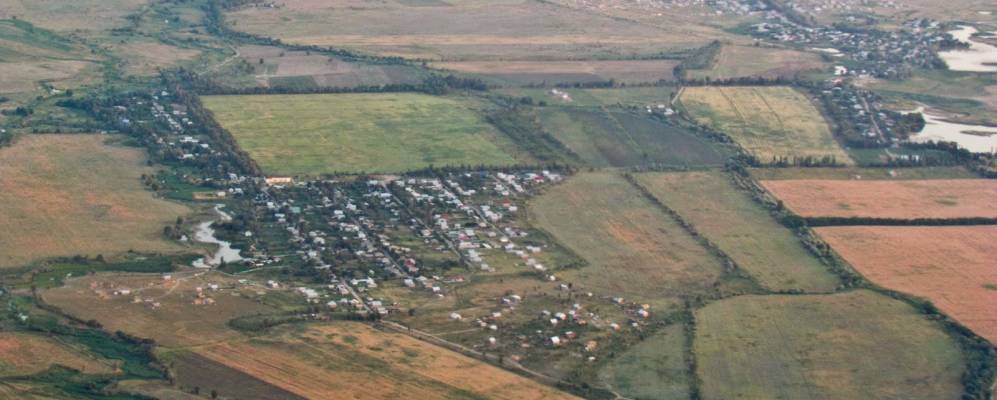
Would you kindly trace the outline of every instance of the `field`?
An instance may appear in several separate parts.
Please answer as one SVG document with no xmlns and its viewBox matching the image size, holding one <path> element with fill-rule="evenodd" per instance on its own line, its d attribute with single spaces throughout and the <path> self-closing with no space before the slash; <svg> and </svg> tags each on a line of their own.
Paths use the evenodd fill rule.
<svg viewBox="0 0 997 400">
<path fill-rule="evenodd" d="M 145 4 L 146 0 L 76 0 L 63 2 L 49 1 L 15 0 L 0 2 L 0 19 L 10 19 L 14 17 L 47 29 L 65 32 L 109 29 L 126 24 L 124 17 Z"/>
<path fill-rule="evenodd" d="M 35 374 L 43 371 L 54 365 L 59 365 L 75 369 L 88 374 L 110 374 L 115 372 L 115 368 L 109 361 L 100 359 L 81 350 L 73 348 L 54 339 L 29 334 L 9 332 L 0 332 L 0 377 L 23 376 Z"/>
<path fill-rule="evenodd" d="M 817 232 L 840 254 L 863 275 L 875 283 L 894 290 L 905 292 L 927 299 L 944 312 L 992 342 L 997 342 L 997 310 L 993 306 L 997 301 L 997 265 L 994 255 L 997 250 L 997 226 L 972 226 L 968 227 L 829 227 L 817 228 Z"/>
<path fill-rule="evenodd" d="M 714 63 L 710 69 L 688 71 L 690 78 L 703 78 L 708 77 L 715 80 L 743 77 L 761 77 L 770 79 L 781 78 L 792 78 L 802 73 L 824 70 L 826 66 L 817 54 L 777 48 L 728 45 L 723 46 Z"/>
<path fill-rule="evenodd" d="M 143 186 L 139 178 L 144 173 L 151 173 L 153 169 L 145 166 L 145 157 L 141 149 L 114 146 L 103 143 L 109 136 L 87 135 L 53 135 L 26 135 L 12 147 L 0 149 L 0 205 L 0 225 L 5 227 L 5 234 L 0 236 L 0 267 L 20 266 L 45 258 L 82 254 L 92 256 L 100 254 L 111 256 L 131 250 L 146 252 L 174 252 L 182 249 L 162 238 L 162 227 L 191 212 L 187 207 L 155 198 Z"/>
<path fill-rule="evenodd" d="M 769 162 L 776 157 L 816 157 L 833 156 L 838 163 L 850 164 L 851 160 L 835 141 L 827 124 L 818 110 L 805 95 L 789 87 L 689 87 L 682 93 L 681 103 L 694 118 L 728 135 L 762 162 Z"/>
<path fill-rule="evenodd" d="M 720 172 L 690 172 L 686 173 L 650 173 L 637 175 L 637 180 L 663 203 L 677 212 L 699 232 L 712 241 L 738 264 L 764 286 L 773 290 L 787 290 L 796 289 L 814 292 L 824 292 L 833 290 L 839 282 L 821 262 L 809 253 L 791 231 L 778 223 L 759 205 L 755 204 L 747 194 L 741 192 Z"/>
<path fill-rule="evenodd" d="M 982 179 L 959 179 L 953 180 L 858 181 L 854 180 L 793 180 L 761 181 L 764 187 L 783 202 L 792 211 L 804 217 L 856 217 L 906 219 L 929 218 L 937 219 L 982 217 L 997 218 L 997 181 Z"/>
<path fill-rule="evenodd" d="M 481 60 L 533 60 L 604 59 L 639 54 L 654 54 L 669 50 L 699 47 L 718 35 L 727 35 L 717 28 L 695 24 L 655 26 L 543 2 L 517 0 L 444 2 L 440 1 L 389 1 L 377 3 L 353 0 L 332 3 L 318 0 L 289 0 L 281 2 L 280 7 L 247 7 L 227 14 L 227 20 L 234 22 L 234 28 L 254 34 L 276 37 L 290 43 L 344 47 L 370 53 L 422 59 L 454 61 Z"/>
<path fill-rule="evenodd" d="M 885 168 L 860 168 L 856 167 L 820 168 L 750 168 L 751 175 L 757 180 L 761 181 L 784 180 L 846 180 L 851 179 L 860 180 L 864 179 L 875 180 L 915 180 L 938 179 L 971 179 L 976 178 L 980 176 L 961 167 L 930 167 L 891 169 Z"/>
<path fill-rule="evenodd" d="M 683 352 L 685 337 L 684 328 L 680 323 L 664 328 L 620 354 L 607 364 L 599 374 L 600 379 L 614 390 L 631 399 L 681 399 L 688 398 L 688 370 Z"/>
<path fill-rule="evenodd" d="M 400 172 L 425 168 L 429 166 L 464 165 L 482 165 L 499 166 L 516 164 L 517 160 L 502 148 L 513 147 L 469 107 L 454 99 L 415 94 L 321 94 L 315 95 L 205 96 L 202 100 L 223 126 L 234 135 L 240 146 L 256 160 L 268 175 L 313 175 L 339 173 L 384 172 Z"/>
<path fill-rule="evenodd" d="M 425 399 L 487 398 L 494 399 L 569 399 L 574 397 L 498 368 L 402 334 L 383 332 L 364 324 L 352 322 L 339 322 L 332 324 L 282 327 L 262 337 L 247 341 L 218 344 L 198 349 L 198 353 L 211 360 L 228 366 L 301 397 L 314 399 L 335 398 L 383 399 L 402 397 Z"/>
<path fill-rule="evenodd" d="M 161 357 L 176 375 L 176 382 L 180 388 L 189 390 L 195 387 L 202 388 L 203 392 L 214 390 L 223 397 L 244 400 L 268 400 L 272 399 L 291 400 L 304 400 L 305 398 L 270 384 L 239 370 L 219 363 L 190 351 L 182 350 L 164 354 Z"/>
<path fill-rule="evenodd" d="M 513 85 L 546 84 L 598 82 L 611 80 L 627 84 L 653 82 L 673 79 L 672 71 L 678 62 L 674 60 L 592 60 L 586 61 L 475 61 L 433 63 L 432 67 L 480 75 L 486 78 L 492 78 Z"/>
<path fill-rule="evenodd" d="M 710 141 L 680 127 L 660 122 L 643 115 L 595 108 L 589 109 L 547 107 L 541 110 L 541 121 L 544 128 L 589 165 L 600 167 L 619 167 L 652 164 L 660 164 L 684 166 L 720 166 L 726 160 L 725 153 L 715 148 Z"/>
<path fill-rule="evenodd" d="M 662 302 L 680 295 L 710 287 L 721 274 L 721 264 L 703 248 L 673 220 L 658 210 L 622 177 L 612 173 L 590 173 L 576 176 L 530 202 L 529 210 L 538 227 L 550 233 L 559 242 L 576 252 L 589 263 L 581 269 L 565 271 L 562 278 L 598 295 L 605 296 L 619 296 L 639 302 Z"/>
<path fill-rule="evenodd" d="M 702 381 L 702 399 L 931 399 L 958 398 L 962 391 L 960 376 L 964 368 L 960 347 L 936 323 L 930 321 L 902 302 L 867 291 L 854 291 L 832 295 L 802 296 L 742 296 L 716 302 L 696 311 L 697 333 L 694 347 L 697 358 L 697 371 Z"/>
<path fill-rule="evenodd" d="M 538 103 L 542 102 L 551 106 L 591 107 L 612 106 L 637 107 L 656 107 L 660 105 L 668 105 L 675 94 L 677 88 L 672 86 L 651 86 L 647 87 L 609 88 L 584 89 L 572 88 L 558 90 L 568 95 L 567 99 L 554 95 L 550 89 L 520 88 L 512 89 L 499 89 L 498 92 L 509 96 L 520 97 L 527 97 Z"/>
<path fill-rule="evenodd" d="M 40 86 L 43 82 L 61 89 L 74 88 L 97 79 L 97 58 L 89 54 L 84 47 L 70 42 L 54 34 L 21 21 L 0 21 L 0 67 L 4 72 L 0 77 L 0 94 L 24 93 L 29 92 L 42 93 Z"/>
</svg>

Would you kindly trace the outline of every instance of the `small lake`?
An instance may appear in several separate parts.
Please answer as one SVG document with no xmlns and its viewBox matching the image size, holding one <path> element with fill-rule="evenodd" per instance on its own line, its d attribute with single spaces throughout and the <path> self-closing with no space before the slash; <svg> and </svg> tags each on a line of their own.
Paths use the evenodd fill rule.
<svg viewBox="0 0 997 400">
<path fill-rule="evenodd" d="M 197 242 L 216 245 L 219 247 L 210 257 L 200 258 L 194 261 L 192 265 L 197 268 L 208 268 L 220 265 L 223 259 L 226 263 L 241 261 L 240 250 L 231 247 L 231 243 L 217 239 L 215 236 L 215 230 L 211 228 L 215 221 L 207 221 L 199 224 L 195 230 L 193 239 Z M 219 219 L 223 222 L 231 221 L 231 216 L 223 211 L 224 204 L 219 204 L 214 207 L 214 211 L 219 215 Z"/>
<path fill-rule="evenodd" d="M 995 153 L 997 149 L 997 127 L 993 127 L 978 125 L 959 124 L 943 120 L 941 117 L 925 113 L 922 107 L 913 112 L 921 112 L 926 122 L 925 128 L 920 132 L 910 136 L 910 142 L 955 142 L 959 147 L 975 153 Z"/>
<path fill-rule="evenodd" d="M 950 70 L 956 71 L 979 72 L 997 72 L 997 46 L 993 46 L 986 43 L 972 41 L 971 36 L 979 31 L 973 26 L 961 26 L 960 29 L 948 32 L 956 39 L 971 46 L 967 49 L 962 49 L 940 52 L 939 55 L 946 63 Z"/>
</svg>

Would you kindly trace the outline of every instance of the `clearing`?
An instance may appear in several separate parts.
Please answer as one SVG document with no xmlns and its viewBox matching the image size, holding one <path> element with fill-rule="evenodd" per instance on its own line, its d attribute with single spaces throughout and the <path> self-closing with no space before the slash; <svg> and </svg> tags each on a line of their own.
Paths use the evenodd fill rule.
<svg viewBox="0 0 997 400">
<path fill-rule="evenodd" d="M 702 380 L 702 399 L 931 399 L 958 398 L 962 392 L 961 375 L 965 368 L 960 348 L 938 323 L 929 320 L 905 303 L 868 291 L 860 290 L 832 295 L 785 296 L 739 296 L 710 304 L 696 312 L 697 334 L 694 345 L 697 361 L 697 372 Z"/>
<path fill-rule="evenodd" d="M 240 146 L 256 160 L 268 175 L 313 175 L 343 173 L 402 172 L 434 166 L 482 165 L 503 166 L 516 164 L 518 160 L 502 149 L 515 147 L 467 105 L 455 99 L 408 93 L 386 94 L 247 95 L 235 96 L 207 96 L 202 100 L 219 121 L 237 140 Z"/>
<path fill-rule="evenodd" d="M 681 97 L 681 104 L 696 120 L 728 135 L 764 164 L 776 158 L 812 157 L 818 160 L 826 156 L 834 157 L 837 163 L 851 164 L 853 162 L 835 140 L 828 125 L 819 111 L 804 94 L 791 87 L 687 87 Z"/>
<path fill-rule="evenodd" d="M 853 217 L 906 219 L 929 218 L 935 219 L 980 217 L 997 218 L 997 181 L 984 179 L 959 179 L 955 180 L 905 180 L 901 181 L 847 180 L 791 180 L 761 181 L 762 185 L 785 204 L 793 212 L 804 217 Z"/>
<path fill-rule="evenodd" d="M 162 235 L 163 226 L 172 224 L 177 217 L 189 214 L 191 210 L 184 206 L 155 198 L 142 184 L 139 178 L 143 174 L 151 174 L 154 170 L 145 164 L 146 158 L 142 149 L 108 145 L 109 136 L 82 134 L 39 134 L 21 137 L 12 147 L 0 149 L 0 205 L 0 226 L 7 227 L 4 235 L 0 235 L 0 267 L 21 266 L 44 258 L 80 255 L 94 256 L 101 254 L 108 256 L 132 250 L 140 252 L 178 252 L 181 247 L 165 240 Z"/>
<path fill-rule="evenodd" d="M 771 217 L 767 211 L 757 204 L 745 193 L 739 190 L 720 172 L 689 172 L 685 173 L 649 173 L 637 175 L 638 181 L 663 203 L 674 210 L 700 233 L 708 238 L 765 287 L 774 290 L 800 290 L 816 292 L 832 291 L 839 282 L 819 260 L 809 253 L 792 231 L 784 227 Z"/>
<path fill-rule="evenodd" d="M 909 293 L 929 300 L 942 311 L 994 343 L 997 339 L 997 277 L 997 226 L 907 227 L 820 227 L 815 231 L 864 276 L 873 282 L 893 290 Z"/>
</svg>

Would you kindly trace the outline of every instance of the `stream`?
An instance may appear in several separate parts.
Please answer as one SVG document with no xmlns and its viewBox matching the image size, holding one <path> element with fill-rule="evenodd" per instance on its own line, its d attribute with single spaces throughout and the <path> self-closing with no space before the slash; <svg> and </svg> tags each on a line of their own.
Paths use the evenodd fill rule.
<svg viewBox="0 0 997 400">
<path fill-rule="evenodd" d="M 208 268 L 217 266 L 223 262 L 236 262 L 242 260 L 240 254 L 240 250 L 232 248 L 230 242 L 220 240 L 214 236 L 216 231 L 212 227 L 215 221 L 206 221 L 199 224 L 195 230 L 193 239 L 197 242 L 202 243 L 217 245 L 218 249 L 209 257 L 203 257 L 194 261 L 192 265 L 197 268 Z M 223 222 L 231 221 L 232 217 L 223 211 L 224 204 L 218 204 L 214 207 L 214 211 L 219 215 L 219 220 Z"/>
</svg>

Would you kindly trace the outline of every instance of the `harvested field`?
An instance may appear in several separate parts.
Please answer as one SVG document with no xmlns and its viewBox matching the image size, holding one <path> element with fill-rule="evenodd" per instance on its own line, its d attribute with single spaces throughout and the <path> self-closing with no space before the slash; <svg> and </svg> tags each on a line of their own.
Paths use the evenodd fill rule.
<svg viewBox="0 0 997 400">
<path fill-rule="evenodd" d="M 791 87 L 688 87 L 680 98 L 683 106 L 696 120 L 728 135 L 763 163 L 771 162 L 775 158 L 812 157 L 818 159 L 827 156 L 834 157 L 837 163 L 851 164 L 853 162 L 835 140 L 828 125 L 819 111 L 804 94 Z"/>
<path fill-rule="evenodd" d="M 569 399 L 574 397 L 498 368 L 401 334 L 380 331 L 361 323 L 343 321 L 332 324 L 282 327 L 258 339 L 212 345 L 196 350 L 202 356 L 235 369 L 304 398 L 313 399 L 344 398 L 369 399 L 416 398 L 423 399 L 484 398 L 499 399 Z"/>
<path fill-rule="evenodd" d="M 550 233 L 553 237 L 588 261 L 588 266 L 559 274 L 562 279 L 602 296 L 621 296 L 638 302 L 657 301 L 660 305 L 680 295 L 708 288 L 718 279 L 722 270 L 720 263 L 683 230 L 679 224 L 660 211 L 621 176 L 611 173 L 588 173 L 575 176 L 529 202 L 529 210 L 536 226 Z"/>
<path fill-rule="evenodd" d="M 792 180 L 762 181 L 762 185 L 783 202 L 792 211 L 804 217 L 854 217 L 908 219 L 929 218 L 936 219 L 981 217 L 997 219 L 997 181 L 982 179 L 946 180 L 865 181 L 838 180 Z"/>
<path fill-rule="evenodd" d="M 868 291 L 861 290 L 831 295 L 789 296 L 741 296 L 712 303 L 696 312 L 697 334 L 694 346 L 703 399 L 957 399 L 962 392 L 960 377 L 965 368 L 960 348 L 938 323 L 929 320 L 905 303 Z"/>
<path fill-rule="evenodd" d="M 942 311 L 993 343 L 997 343 L 997 283 L 997 226 L 976 226 L 954 227 L 827 227 L 817 228 L 817 232 L 845 259 L 869 280 L 890 289 L 908 293 L 929 300 Z"/>
<path fill-rule="evenodd" d="M 44 291 L 42 295 L 44 300 L 83 320 L 97 319 L 109 332 L 119 330 L 139 337 L 155 339 L 158 344 L 169 347 L 197 345 L 241 338 L 241 334 L 227 327 L 227 321 L 236 317 L 259 313 L 274 312 L 273 308 L 250 298 L 263 286 L 252 287 L 236 283 L 236 279 L 219 274 L 200 271 L 176 273 L 167 281 L 158 274 L 102 273 L 67 280 L 65 286 Z M 206 288 L 210 282 L 220 285 L 222 290 L 206 292 L 204 298 L 211 298 L 210 302 L 198 297 L 196 288 Z M 114 294 L 129 289 L 129 294 Z"/>
<path fill-rule="evenodd" d="M 776 48 L 729 45 L 723 46 L 715 62 L 710 69 L 689 71 L 689 77 L 696 78 L 726 79 L 744 77 L 761 77 L 769 79 L 784 78 L 793 78 L 798 74 L 823 70 L 826 66 L 817 54 Z"/>
<path fill-rule="evenodd" d="M 824 292 L 832 290 L 838 285 L 838 281 L 819 260 L 809 253 L 794 233 L 777 222 L 745 193 L 741 192 L 721 172 L 691 172 L 687 173 L 647 173 L 637 175 L 638 181 L 663 203 L 677 212 L 700 233 L 712 241 L 738 264 L 764 286 L 773 290 L 801 290 L 815 292 Z"/>
<path fill-rule="evenodd" d="M 432 67 L 491 77 L 517 85 L 599 82 L 611 80 L 628 84 L 673 80 L 672 70 L 678 63 L 674 60 L 626 60 L 622 61 L 610 60 L 603 61 L 593 60 L 586 61 L 474 61 L 433 63 Z"/>
<path fill-rule="evenodd" d="M 652 164 L 686 166 L 720 166 L 726 159 L 725 152 L 715 147 L 713 143 L 683 128 L 660 122 L 645 116 L 626 112 L 613 112 L 600 109 L 551 108 L 541 110 L 541 121 L 544 128 L 583 160 L 586 164 L 599 167 L 620 167 Z"/>
<path fill-rule="evenodd" d="M 65 366 L 89 374 L 110 374 L 116 371 L 115 366 L 109 361 L 100 359 L 81 350 L 73 348 L 50 338 L 29 334 L 9 332 L 0 332 L 0 377 L 23 376 L 39 373 L 55 365 Z"/>
<path fill-rule="evenodd" d="M 400 172 L 433 166 L 462 165 L 506 166 L 516 164 L 517 160 L 503 149 L 515 147 L 467 105 L 455 99 L 408 93 L 392 94 L 354 94 L 207 96 L 202 99 L 222 125 L 234 135 L 238 142 L 262 167 L 266 173 L 274 175 L 314 175 L 338 173 L 384 172 Z"/>
<path fill-rule="evenodd" d="M 610 58 L 639 54 L 655 54 L 672 49 L 686 49 L 701 46 L 719 35 L 726 35 L 717 28 L 695 24 L 654 26 L 542 2 L 515 0 L 416 3 L 396 1 L 374 3 L 356 0 L 333 2 L 310 0 L 287 0 L 278 7 L 247 7 L 227 14 L 227 19 L 235 23 L 234 28 L 258 35 L 276 37 L 290 43 L 345 47 L 370 53 L 425 59 L 454 61 L 477 60 L 548 60 Z"/>
<path fill-rule="evenodd" d="M 189 214 L 191 210 L 181 205 L 154 198 L 143 186 L 139 178 L 144 173 L 152 173 L 153 169 L 145 166 L 145 157 L 141 149 L 113 146 L 103 143 L 109 137 L 94 135 L 64 135 L 45 134 L 25 136 L 11 147 L 0 149 L 0 205 L 0 226 L 7 227 L 5 234 L 0 235 L 0 267 L 20 266 L 45 258 L 76 255 L 109 256 L 131 250 L 143 252 L 176 252 L 182 248 L 161 238 L 163 226 L 173 223 L 177 217 Z"/>
</svg>

